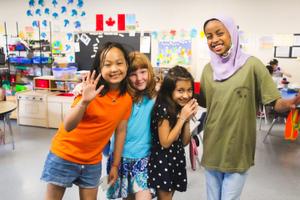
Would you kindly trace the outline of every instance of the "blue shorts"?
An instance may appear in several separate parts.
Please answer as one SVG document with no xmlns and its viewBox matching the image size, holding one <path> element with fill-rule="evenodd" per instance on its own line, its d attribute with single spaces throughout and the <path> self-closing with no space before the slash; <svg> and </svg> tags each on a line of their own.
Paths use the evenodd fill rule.
<svg viewBox="0 0 300 200">
<path fill-rule="evenodd" d="M 63 187 L 72 187 L 72 184 L 75 184 L 82 188 L 95 188 L 99 186 L 101 175 L 102 166 L 100 161 L 98 164 L 79 164 L 68 161 L 61 158 L 50 152 L 49 153 L 45 162 L 44 168 L 42 173 L 41 180 Z"/>
</svg>

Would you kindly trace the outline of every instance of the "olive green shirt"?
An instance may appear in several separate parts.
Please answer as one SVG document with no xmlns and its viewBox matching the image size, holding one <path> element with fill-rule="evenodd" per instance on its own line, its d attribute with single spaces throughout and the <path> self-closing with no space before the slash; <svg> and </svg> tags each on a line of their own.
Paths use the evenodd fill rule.
<svg viewBox="0 0 300 200">
<path fill-rule="evenodd" d="M 256 113 L 259 101 L 265 104 L 270 103 L 281 97 L 280 94 L 272 78 L 263 63 L 258 59 L 254 57 L 249 57 L 243 67 L 239 69 L 236 73 L 229 78 L 223 81 L 214 81 L 212 68 L 210 64 L 206 65 L 203 71 L 200 84 L 201 86 L 200 101 L 200 105 L 207 108 L 207 117 L 204 129 L 204 150 L 202 160 L 202 164 L 205 168 L 225 172 L 244 172 L 252 166 L 254 162 L 256 139 Z"/>
</svg>

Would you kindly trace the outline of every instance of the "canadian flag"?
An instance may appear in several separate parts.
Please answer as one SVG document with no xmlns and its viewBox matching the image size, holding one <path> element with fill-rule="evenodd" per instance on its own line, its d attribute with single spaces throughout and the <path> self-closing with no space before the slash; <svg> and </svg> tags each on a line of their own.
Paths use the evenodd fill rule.
<svg viewBox="0 0 300 200">
<path fill-rule="evenodd" d="M 97 14 L 96 17 L 96 31 L 124 31 L 125 29 L 125 14 L 119 14 L 111 16 L 105 16 L 102 14 Z"/>
</svg>

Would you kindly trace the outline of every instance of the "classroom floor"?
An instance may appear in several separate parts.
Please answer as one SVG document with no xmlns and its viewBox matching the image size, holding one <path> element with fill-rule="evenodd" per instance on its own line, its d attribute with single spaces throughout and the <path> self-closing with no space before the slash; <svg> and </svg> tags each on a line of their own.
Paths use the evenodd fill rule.
<svg viewBox="0 0 300 200">
<path fill-rule="evenodd" d="M 263 124 L 262 131 L 257 131 L 256 165 L 249 170 L 249 175 L 241 197 L 242 200 L 299 200 L 300 192 L 300 143 L 299 139 L 295 142 L 285 141 L 282 137 L 283 126 L 277 125 L 273 128 L 272 133 L 278 136 L 269 136 L 265 143 L 261 142 L 269 125 Z M 40 128 L 27 126 L 19 126 L 13 120 L 13 131 L 15 135 L 16 148 L 13 152 L 9 135 L 7 135 L 7 145 L 0 145 L 0 200 L 39 200 L 44 199 L 46 184 L 39 180 L 43 165 L 49 146 L 52 137 L 57 129 Z M 191 170 L 190 163 L 187 167 L 188 173 L 188 191 L 184 193 L 175 192 L 174 200 L 202 200 L 206 199 L 203 169 L 198 166 L 196 171 Z M 75 186 L 66 191 L 64 200 L 74 200 L 78 199 L 78 188 Z M 105 199 L 104 193 L 100 191 L 98 199 Z"/>
</svg>

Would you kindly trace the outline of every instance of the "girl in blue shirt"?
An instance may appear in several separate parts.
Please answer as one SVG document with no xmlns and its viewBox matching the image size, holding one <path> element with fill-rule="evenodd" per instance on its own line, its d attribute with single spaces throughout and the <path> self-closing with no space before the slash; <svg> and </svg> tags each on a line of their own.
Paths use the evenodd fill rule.
<svg viewBox="0 0 300 200">
<path fill-rule="evenodd" d="M 142 200 L 151 200 L 155 190 L 150 189 L 147 184 L 148 174 L 148 163 L 150 154 L 151 142 L 150 122 L 152 109 L 154 104 L 156 94 L 154 72 L 150 61 L 147 56 L 142 53 L 136 52 L 130 53 L 131 64 L 129 68 L 129 82 L 128 91 L 131 95 L 134 102 L 131 115 L 128 123 L 126 137 L 124 145 L 121 163 L 119 167 L 119 175 L 117 181 L 107 190 L 107 198 L 110 199 L 122 198 L 127 200 L 131 199 Z M 112 161 L 112 157 L 110 157 L 108 163 L 108 170 Z"/>
</svg>

